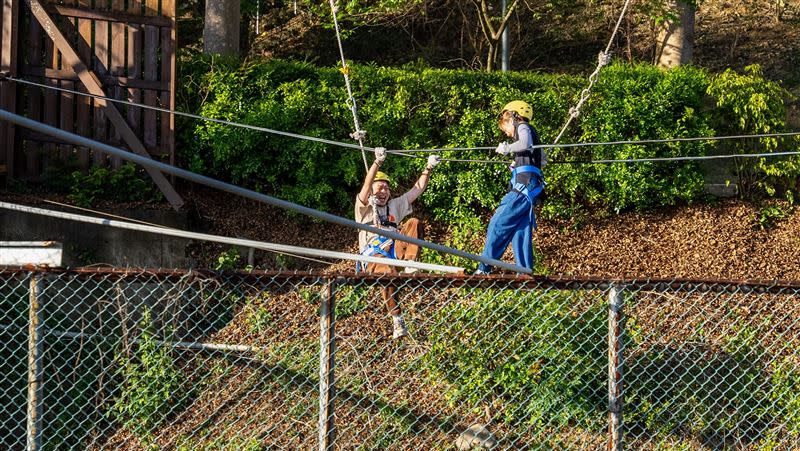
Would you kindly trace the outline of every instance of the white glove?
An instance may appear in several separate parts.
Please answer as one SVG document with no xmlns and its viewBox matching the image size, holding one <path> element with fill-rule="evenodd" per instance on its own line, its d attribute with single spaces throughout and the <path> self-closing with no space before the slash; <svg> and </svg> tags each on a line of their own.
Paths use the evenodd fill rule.
<svg viewBox="0 0 800 451">
<path fill-rule="evenodd" d="M 508 155 L 509 152 L 507 147 L 508 147 L 507 143 L 503 142 L 499 144 L 495 150 L 495 152 L 501 155 Z"/>
<path fill-rule="evenodd" d="M 377 147 L 376 149 L 375 147 L 375 162 L 379 165 L 381 165 L 384 161 L 386 157 L 386 149 L 381 147 Z"/>
<path fill-rule="evenodd" d="M 441 158 L 437 155 L 430 155 L 427 160 L 426 170 L 427 169 L 429 170 L 432 169 L 436 166 L 441 162 Z"/>
</svg>

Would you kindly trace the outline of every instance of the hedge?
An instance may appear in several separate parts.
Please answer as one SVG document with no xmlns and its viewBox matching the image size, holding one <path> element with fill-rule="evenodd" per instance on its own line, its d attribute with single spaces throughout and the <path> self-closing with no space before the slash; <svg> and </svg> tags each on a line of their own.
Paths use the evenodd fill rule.
<svg viewBox="0 0 800 451">
<path fill-rule="evenodd" d="M 586 81 L 582 76 L 525 72 L 489 73 L 421 67 L 391 68 L 352 64 L 350 71 L 363 129 L 367 131 L 367 145 L 398 149 L 493 146 L 503 138 L 496 125 L 496 114 L 507 101 L 520 98 L 532 104 L 535 110 L 532 122 L 544 142 L 552 142 Z M 649 65 L 614 64 L 604 69 L 581 115 L 562 139 L 561 143 L 703 136 L 784 130 L 785 122 L 784 91 L 775 83 L 764 79 L 756 66 L 744 73 L 711 74 L 702 68 L 687 66 L 665 71 Z M 297 62 L 223 60 L 186 53 L 181 57 L 180 107 L 206 116 L 345 142 L 353 128 L 342 75 L 338 69 Z M 365 171 L 360 151 L 206 122 L 183 121 L 179 155 L 191 169 L 315 208 L 342 213 L 349 212 Z M 617 212 L 691 203 L 704 198 L 704 176 L 697 163 L 591 164 L 574 163 L 591 159 L 703 155 L 723 149 L 713 142 L 552 149 L 546 173 L 549 198 L 542 213 L 545 217 L 572 218 L 588 211 Z M 481 229 L 507 187 L 508 170 L 501 164 L 443 163 L 434 173 L 421 205 L 437 219 L 466 234 Z M 754 192 L 792 196 L 796 192 L 800 158 L 741 163 L 761 177 L 753 183 Z M 411 186 L 425 159 L 390 156 L 386 168 L 399 182 L 399 190 Z M 446 151 L 441 156 L 462 159 L 500 159 L 490 151 Z M 779 149 L 780 141 L 764 141 L 741 146 L 728 144 L 723 150 L 743 152 L 759 148 Z"/>
</svg>

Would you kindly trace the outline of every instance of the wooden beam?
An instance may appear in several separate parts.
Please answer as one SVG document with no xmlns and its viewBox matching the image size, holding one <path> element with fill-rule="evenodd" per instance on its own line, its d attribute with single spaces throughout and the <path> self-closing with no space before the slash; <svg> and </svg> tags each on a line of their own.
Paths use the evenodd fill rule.
<svg viewBox="0 0 800 451">
<path fill-rule="evenodd" d="M 19 0 L 2 0 L 2 36 L 0 36 L 0 71 L 7 72 L 13 76 L 17 76 L 18 29 L 19 13 Z M 0 143 L 5 149 L 4 163 L 6 176 L 6 182 L 11 182 L 15 172 L 15 164 L 16 146 L 15 127 L 10 124 L 0 124 Z M 16 112 L 17 99 L 16 94 L 16 84 L 3 80 L 0 84 L 0 107 L 11 112 Z"/>
<path fill-rule="evenodd" d="M 73 144 L 58 138 L 46 134 L 25 129 L 20 129 L 17 134 L 20 140 L 24 141 L 40 143 L 50 143 L 58 145 L 65 145 L 74 146 Z M 148 147 L 147 150 L 152 155 L 166 156 L 167 155 L 166 151 L 158 147 L 154 147 L 152 148 Z"/>
<path fill-rule="evenodd" d="M 172 23 L 171 18 L 157 16 L 153 17 L 132 14 L 115 11 L 104 11 L 92 9 L 84 7 L 70 7 L 58 5 L 47 5 L 46 9 L 49 13 L 69 17 L 84 19 L 97 20 L 130 24 L 135 24 L 150 25 L 160 27 L 171 27 Z"/>
<path fill-rule="evenodd" d="M 25 0 L 30 8 L 32 14 L 42 26 L 62 54 L 64 64 L 71 66 L 89 92 L 94 95 L 101 96 L 106 96 L 100 81 L 95 74 L 91 72 L 72 47 L 66 40 L 63 34 L 56 26 L 53 20 L 43 7 L 39 0 Z M 116 107 L 101 99 L 94 99 L 103 108 L 108 118 L 114 125 L 122 138 L 132 151 L 143 156 L 151 157 L 142 143 L 130 128 Z M 151 177 L 173 207 L 177 211 L 184 203 L 181 198 L 161 172 L 153 169 L 146 169 Z"/>
<path fill-rule="evenodd" d="M 175 88 L 177 81 L 176 59 L 177 49 L 177 25 L 175 20 L 177 12 L 176 4 L 175 0 L 162 0 L 162 14 L 170 18 L 172 22 L 170 29 L 162 29 L 162 48 L 164 53 L 162 67 L 162 80 L 167 80 L 171 88 L 166 93 L 162 93 L 162 99 L 166 96 L 168 96 L 166 103 L 168 109 L 175 109 Z M 167 147 L 170 157 L 170 164 L 175 165 L 175 114 L 162 114 L 162 147 Z"/>
</svg>

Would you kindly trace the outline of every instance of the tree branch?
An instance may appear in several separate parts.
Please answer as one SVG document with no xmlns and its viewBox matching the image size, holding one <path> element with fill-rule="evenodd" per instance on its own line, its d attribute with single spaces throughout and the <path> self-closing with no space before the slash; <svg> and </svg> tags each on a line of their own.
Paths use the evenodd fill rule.
<svg viewBox="0 0 800 451">
<path fill-rule="evenodd" d="M 514 0 L 510 7 L 509 7 L 498 28 L 495 34 L 493 34 L 493 40 L 499 40 L 503 31 L 506 27 L 516 7 L 519 3 L 519 0 Z"/>
</svg>

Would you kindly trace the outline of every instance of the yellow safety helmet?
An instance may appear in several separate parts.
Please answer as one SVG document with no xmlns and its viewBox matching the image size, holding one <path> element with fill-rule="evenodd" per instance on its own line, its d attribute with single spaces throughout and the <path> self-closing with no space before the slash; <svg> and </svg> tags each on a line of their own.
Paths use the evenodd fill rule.
<svg viewBox="0 0 800 451">
<path fill-rule="evenodd" d="M 504 106 L 502 111 L 511 111 L 515 112 L 520 116 L 527 119 L 528 121 L 532 120 L 533 112 L 531 105 L 524 101 L 520 100 L 515 100 L 508 103 Z"/>
<path fill-rule="evenodd" d="M 376 174 L 374 180 L 373 178 L 373 183 L 376 182 L 383 181 L 390 185 L 391 187 L 392 182 L 389 176 L 385 173 L 379 170 Z"/>
</svg>

